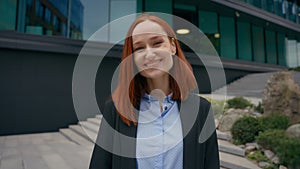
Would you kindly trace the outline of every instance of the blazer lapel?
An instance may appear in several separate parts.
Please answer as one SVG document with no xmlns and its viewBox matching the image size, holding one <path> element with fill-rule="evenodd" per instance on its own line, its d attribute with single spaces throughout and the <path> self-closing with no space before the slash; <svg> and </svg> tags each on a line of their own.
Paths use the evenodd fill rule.
<svg viewBox="0 0 300 169">
<path fill-rule="evenodd" d="M 194 126 L 196 122 L 197 124 L 197 118 L 199 109 L 200 99 L 199 97 L 191 93 L 190 94 L 186 101 L 181 102 L 178 102 L 181 120 L 183 137 L 183 166 L 184 169 L 189 169 L 195 167 L 193 165 L 196 159 L 193 155 L 196 150 L 196 147 L 194 147 L 194 143 L 198 141 L 196 128 Z"/>
</svg>

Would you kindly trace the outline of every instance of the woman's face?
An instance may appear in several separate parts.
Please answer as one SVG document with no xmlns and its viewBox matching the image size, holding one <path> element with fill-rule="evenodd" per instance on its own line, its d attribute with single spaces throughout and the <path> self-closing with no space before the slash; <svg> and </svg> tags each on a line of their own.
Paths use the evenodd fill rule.
<svg viewBox="0 0 300 169">
<path fill-rule="evenodd" d="M 172 56 L 176 53 L 175 43 L 170 41 L 167 34 L 161 26 L 155 22 L 147 20 L 143 22 L 138 24 L 133 31 L 132 35 L 134 55 L 134 61 L 141 75 L 147 78 L 153 79 L 162 77 L 162 76 L 167 74 L 173 65 L 173 60 Z"/>
</svg>

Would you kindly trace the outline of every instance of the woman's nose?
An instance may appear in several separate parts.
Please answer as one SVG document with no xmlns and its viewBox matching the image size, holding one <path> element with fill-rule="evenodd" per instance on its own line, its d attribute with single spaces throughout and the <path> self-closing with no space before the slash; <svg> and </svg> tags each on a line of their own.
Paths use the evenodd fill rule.
<svg viewBox="0 0 300 169">
<path fill-rule="evenodd" d="M 155 57 L 155 54 L 153 48 L 149 47 L 147 47 L 146 50 L 146 56 L 145 54 L 146 59 L 151 59 Z"/>
</svg>

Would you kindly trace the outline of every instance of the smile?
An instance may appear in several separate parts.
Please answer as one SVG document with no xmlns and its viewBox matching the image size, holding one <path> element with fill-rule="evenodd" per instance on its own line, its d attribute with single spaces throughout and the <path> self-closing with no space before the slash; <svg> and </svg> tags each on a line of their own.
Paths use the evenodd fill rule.
<svg viewBox="0 0 300 169">
<path fill-rule="evenodd" d="M 151 62 L 149 62 L 143 65 L 146 67 L 153 67 L 160 63 L 163 59 L 161 59 Z"/>
</svg>

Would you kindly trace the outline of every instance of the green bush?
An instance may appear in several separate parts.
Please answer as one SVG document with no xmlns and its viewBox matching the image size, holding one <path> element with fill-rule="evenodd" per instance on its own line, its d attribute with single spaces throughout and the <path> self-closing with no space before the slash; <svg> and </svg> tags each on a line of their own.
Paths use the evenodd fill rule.
<svg viewBox="0 0 300 169">
<path fill-rule="evenodd" d="M 268 158 L 261 152 L 263 151 L 257 150 L 255 151 L 250 154 L 247 155 L 248 159 L 258 161 L 268 161 Z"/>
<path fill-rule="evenodd" d="M 294 138 L 286 137 L 285 139 L 281 139 L 279 145 L 278 144 L 275 148 L 275 152 L 278 156 L 280 160 L 280 163 L 286 166 L 288 166 L 288 168 L 297 169 L 295 168 L 299 169 L 300 167 L 300 141 Z"/>
<path fill-rule="evenodd" d="M 278 167 L 269 160 L 261 150 L 256 150 L 252 152 L 247 155 L 247 158 L 251 160 L 253 160 L 257 162 L 264 161 L 269 163 L 269 165 L 265 167 L 262 168 L 265 169 L 278 169 Z"/>
<path fill-rule="evenodd" d="M 254 107 L 255 110 L 260 113 L 263 114 L 264 110 L 261 102 L 259 102 L 257 106 Z"/>
<path fill-rule="evenodd" d="M 270 150 L 275 151 L 275 149 L 274 149 L 280 142 L 281 138 L 285 138 L 287 136 L 284 134 L 284 130 L 266 130 L 268 131 L 260 132 L 256 139 L 257 143 L 263 147 Z"/>
<path fill-rule="evenodd" d="M 299 168 L 300 166 L 300 141 L 294 138 L 291 138 L 284 134 L 284 130 L 269 130 L 259 133 L 259 134 L 256 139 L 258 144 L 262 146 L 264 148 L 269 149 L 276 153 L 280 160 L 280 163 L 291 168 Z"/>
<path fill-rule="evenodd" d="M 271 114 L 271 115 L 264 117 L 263 116 L 260 120 L 262 128 L 265 132 L 265 130 L 276 129 L 280 129 L 284 130 L 288 128 L 290 122 L 288 117 L 283 115 L 277 114 Z"/>
<path fill-rule="evenodd" d="M 237 120 L 233 125 L 231 129 L 232 136 L 235 143 L 240 144 L 244 144 L 248 142 L 253 142 L 261 129 L 259 120 L 253 117 L 249 117 L 251 116 L 247 117 L 244 117 Z"/>
<path fill-rule="evenodd" d="M 296 71 L 300 71 L 300 66 L 296 67 L 290 68 L 288 70 Z"/>
<path fill-rule="evenodd" d="M 250 107 L 254 106 L 253 105 L 250 101 L 247 100 L 242 97 L 237 97 L 227 100 L 227 107 L 230 108 L 238 108 L 243 109 L 249 106 Z"/>
</svg>

